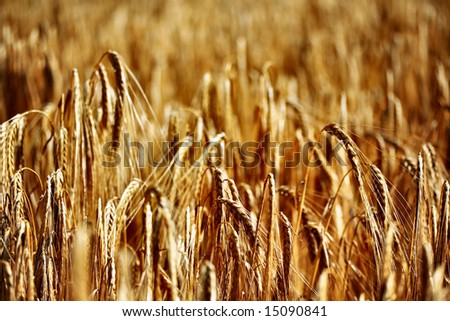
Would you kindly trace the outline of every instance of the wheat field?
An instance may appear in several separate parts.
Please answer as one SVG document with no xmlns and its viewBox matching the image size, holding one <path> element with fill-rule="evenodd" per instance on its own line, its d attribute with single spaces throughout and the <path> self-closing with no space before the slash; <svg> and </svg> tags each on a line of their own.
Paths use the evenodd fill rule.
<svg viewBox="0 0 450 321">
<path fill-rule="evenodd" d="M 450 126 L 450 2 L 443 0 L 392 1 L 324 0 L 235 1 L 179 0 L 154 1 L 0 1 L 0 300 L 450 300 L 449 206 Z"/>
</svg>

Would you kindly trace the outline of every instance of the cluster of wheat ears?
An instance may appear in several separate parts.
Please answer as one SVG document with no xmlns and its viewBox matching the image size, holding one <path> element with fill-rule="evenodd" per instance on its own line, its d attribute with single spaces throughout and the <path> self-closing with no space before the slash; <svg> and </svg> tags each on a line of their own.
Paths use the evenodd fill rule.
<svg viewBox="0 0 450 321">
<path fill-rule="evenodd" d="M 450 118 L 450 9 L 447 1 L 257 1 L 208 2 L 175 0 L 150 3 L 140 1 L 63 5 L 44 2 L 40 12 L 32 2 L 2 3 L 0 49 L 0 176 L 0 300 L 445 300 L 450 298 L 449 208 Z M 262 144 L 255 151 L 262 161 L 252 166 L 239 166 L 247 155 L 224 148 L 229 142 L 263 141 L 267 135 L 277 144 L 292 142 L 282 155 Z M 155 157 L 167 159 L 164 167 L 143 166 L 137 147 L 124 156 L 124 132 L 135 142 L 155 142 Z M 210 162 L 194 151 L 193 141 L 222 147 L 233 167 L 224 162 Z M 315 166 L 304 162 L 288 167 L 285 162 L 306 151 L 306 160 L 315 160 Z M 108 155 L 120 155 L 118 166 L 104 166 Z M 43 13 L 50 19 L 36 30 L 38 16 Z M 161 146 L 178 136 L 178 144 Z"/>
</svg>

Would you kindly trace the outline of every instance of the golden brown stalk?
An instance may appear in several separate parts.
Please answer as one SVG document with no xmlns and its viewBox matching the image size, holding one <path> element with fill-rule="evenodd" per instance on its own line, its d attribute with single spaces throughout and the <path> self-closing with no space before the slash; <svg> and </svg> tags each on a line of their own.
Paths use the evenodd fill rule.
<svg viewBox="0 0 450 321">
<path fill-rule="evenodd" d="M 114 200 L 109 200 L 105 206 L 104 215 L 104 242 L 106 245 L 106 253 L 110 253 L 114 247 L 115 243 L 116 233 L 117 227 L 116 212 L 116 208 Z M 114 242 L 112 241 L 114 238 Z"/>
<path fill-rule="evenodd" d="M 265 277 L 264 278 L 265 282 L 264 295 L 264 299 L 268 302 L 271 298 L 272 293 L 271 289 L 272 281 L 272 276 L 274 269 L 274 252 L 275 238 L 275 228 L 276 202 L 276 197 L 275 182 L 274 177 L 271 172 L 268 176 L 269 209 L 269 215 L 268 238 L 268 245 L 266 257 Z"/>
<path fill-rule="evenodd" d="M 178 301 L 179 299 L 177 280 L 178 251 L 176 247 L 175 238 L 176 228 L 174 223 L 170 212 L 167 205 L 167 200 L 163 197 L 160 203 L 160 208 L 157 210 L 161 212 L 162 217 L 165 221 L 167 228 L 167 249 L 168 271 L 168 276 L 170 280 L 169 288 L 170 290 L 170 300 L 174 301 Z"/>
<path fill-rule="evenodd" d="M 225 196 L 223 188 L 223 186 L 225 178 L 224 174 L 220 168 L 214 168 L 214 173 L 213 171 L 214 177 L 214 184 L 215 190 L 216 196 L 215 194 L 215 199 L 218 200 L 224 197 Z M 218 202 L 216 203 L 217 209 L 217 217 L 221 222 L 225 220 L 224 215 L 222 203 Z"/>
<path fill-rule="evenodd" d="M 116 231 L 117 235 L 116 242 L 116 248 L 121 240 L 120 236 L 125 230 L 127 222 L 129 215 L 129 208 L 131 204 L 133 199 L 140 190 L 141 186 L 140 182 L 134 179 L 127 187 L 123 193 L 119 202 L 117 206 L 116 215 Z"/>
<path fill-rule="evenodd" d="M 26 118 L 22 116 L 19 120 L 19 121 L 16 145 L 15 148 L 14 153 L 15 165 L 15 169 L 18 170 L 24 166 L 24 150 L 23 148 L 25 132 L 26 122 Z"/>
<path fill-rule="evenodd" d="M 312 166 L 307 166 L 303 178 L 303 180 L 298 183 L 296 187 L 296 192 L 295 207 L 297 211 L 297 215 L 295 227 L 295 233 L 300 233 L 300 228 L 302 224 L 303 209 L 305 205 L 306 196 L 308 187 L 310 171 Z M 303 140 L 299 131 L 296 131 L 296 138 L 300 144 Z M 308 161 L 310 158 L 311 149 L 308 149 L 307 155 Z"/>
<path fill-rule="evenodd" d="M 281 224 L 282 245 L 283 261 L 283 274 L 282 281 L 285 294 L 285 298 L 289 298 L 290 282 L 290 268 L 292 256 L 293 248 L 293 236 L 292 234 L 293 228 L 289 220 L 283 212 L 278 212 Z"/>
<path fill-rule="evenodd" d="M 384 176 L 381 172 L 375 165 L 371 164 L 370 167 L 370 171 L 375 191 L 376 200 L 377 200 L 377 218 L 379 226 L 385 228 L 391 222 L 393 222 L 392 217 L 390 217 L 389 198 L 389 190 Z"/>
<path fill-rule="evenodd" d="M 161 275 L 160 262 L 161 258 L 160 241 L 160 235 L 162 227 L 163 220 L 161 211 L 157 210 L 154 215 L 152 230 L 151 248 L 152 258 L 153 283 L 151 286 L 153 293 L 153 300 L 162 300 L 161 287 Z M 158 194 L 158 202 L 160 201 L 160 197 Z"/>
<path fill-rule="evenodd" d="M 105 231 L 104 235 L 105 239 L 104 242 L 106 249 L 106 266 L 102 267 L 105 269 L 105 275 L 106 285 L 105 283 L 107 298 L 109 300 L 114 300 L 117 298 L 116 275 L 116 265 L 115 261 L 116 253 L 116 239 L 121 237 L 117 235 L 117 230 L 116 207 L 113 199 L 107 202 L 104 212 L 105 214 L 104 224 L 105 224 L 104 232 Z"/>
<path fill-rule="evenodd" d="M 128 96 L 127 82 L 127 78 L 126 69 L 119 54 L 114 51 L 108 51 L 108 57 L 114 69 L 118 91 L 118 95 L 115 106 L 114 111 L 114 121 L 112 131 L 112 142 L 119 142 L 122 131 L 123 123 L 123 116 Z"/>
<path fill-rule="evenodd" d="M 422 146 L 422 150 L 424 162 L 424 169 L 426 173 L 426 186 L 424 186 L 424 190 L 425 196 L 429 201 L 427 206 L 429 207 L 430 214 L 428 218 L 428 228 L 431 239 L 431 243 L 435 249 L 438 231 L 438 215 L 440 187 L 446 174 L 441 172 L 437 158 L 436 151 L 430 143 L 427 143 Z"/>
<path fill-rule="evenodd" d="M 100 124 L 104 131 L 108 129 L 110 116 L 112 111 L 110 94 L 109 92 L 110 86 L 106 70 L 103 64 L 100 63 L 98 70 L 100 78 L 102 92 L 101 90 L 101 100 L 100 104 L 102 111 L 102 116 Z"/>
<path fill-rule="evenodd" d="M 381 277 L 382 257 L 381 258 L 383 233 L 376 219 L 365 188 L 363 177 L 363 172 L 357 152 L 356 154 L 357 147 L 351 138 L 336 124 L 331 124 L 324 127 L 323 130 L 339 139 L 344 145 L 349 160 L 351 164 L 354 175 L 358 184 L 358 189 L 365 208 L 368 219 L 371 234 L 373 239 L 372 246 L 375 258 L 377 275 L 378 281 Z"/>
<path fill-rule="evenodd" d="M 64 176 L 68 175 L 67 174 L 68 154 L 68 132 L 66 128 L 61 126 L 59 134 L 59 138 L 57 148 L 57 160 L 58 168 L 62 170 Z"/>
<path fill-rule="evenodd" d="M 78 204 L 78 209 L 75 213 L 76 220 L 78 221 L 86 219 L 87 215 L 86 210 L 85 201 L 83 162 L 83 138 L 84 134 L 83 119 L 83 109 L 82 92 L 78 70 L 73 68 L 72 72 L 71 85 L 71 96 L 68 94 L 67 99 L 71 98 L 71 101 L 66 106 L 71 106 L 70 115 L 74 115 L 67 124 L 67 128 L 71 130 L 72 134 L 69 140 L 75 144 L 70 144 L 71 149 L 69 154 L 71 165 L 71 176 L 68 180 L 70 188 L 73 188 L 74 194 L 72 201 Z"/>
<path fill-rule="evenodd" d="M 7 139 L 7 129 L 8 125 L 7 123 L 3 123 L 1 124 L 0 125 L 0 143 L 1 167 L 2 171 L 1 172 L 1 183 L 0 183 L 2 188 L 6 188 L 6 185 L 8 181 L 7 178 L 7 173 L 8 165 L 7 167 L 8 162 L 7 157 L 8 159 L 6 143 Z M 3 203 L 3 197 L 0 201 Z"/>
<path fill-rule="evenodd" d="M 70 200 L 67 192 L 64 174 L 59 168 L 56 172 L 52 173 L 51 177 L 54 189 L 54 210 L 57 211 L 57 216 L 55 213 L 55 228 L 58 234 L 57 237 L 61 242 L 62 245 L 66 245 L 65 241 L 68 237 L 67 232 L 75 227 L 73 216 L 70 214 L 72 211 L 70 204 Z"/>
<path fill-rule="evenodd" d="M 321 271 L 328 266 L 328 262 L 326 256 L 323 236 L 319 228 L 311 221 L 309 211 L 304 211 L 304 233 L 307 245 L 308 252 L 311 262 L 315 263 L 318 271 Z"/>
<path fill-rule="evenodd" d="M 441 264 L 446 262 L 448 255 L 449 247 L 448 249 L 449 232 L 450 200 L 450 185 L 447 179 L 442 186 L 440 200 L 438 230 L 435 247 L 435 259 L 434 263 L 435 269 Z"/>
<path fill-rule="evenodd" d="M 233 268 L 228 271 L 231 284 L 230 283 L 229 299 L 235 301 L 239 301 L 241 297 L 241 287 L 242 285 L 240 281 L 240 277 L 243 259 L 240 247 L 239 235 L 234 228 L 230 226 L 231 235 L 230 239 L 231 249 L 231 255 L 233 259 Z"/>
<path fill-rule="evenodd" d="M 104 277 L 105 275 L 103 266 L 106 266 L 106 253 L 107 246 L 105 242 L 105 231 L 104 229 L 105 225 L 104 220 L 103 207 L 101 198 L 97 198 L 97 204 L 96 231 L 94 237 L 95 238 L 94 243 L 95 247 L 93 251 L 94 255 L 93 263 L 94 265 L 93 270 L 94 286 L 97 290 L 93 297 L 94 299 L 101 300 L 105 300 L 105 287 L 104 285 L 106 281 Z"/>
<path fill-rule="evenodd" d="M 243 203 L 242 202 L 241 197 L 240 197 L 238 189 L 234 180 L 233 179 L 229 179 L 227 180 L 229 189 L 231 193 L 232 199 L 235 201 Z"/>
<path fill-rule="evenodd" d="M 436 177 L 438 173 L 437 162 L 436 157 L 436 153 L 432 145 L 428 143 L 422 145 L 421 152 L 423 158 L 424 164 L 424 169 L 426 172 L 427 177 L 427 181 L 431 184 L 435 183 Z"/>
<path fill-rule="evenodd" d="M 417 181 L 415 207 L 414 228 L 412 232 L 410 255 L 411 266 L 410 267 L 410 290 L 413 299 L 418 299 L 422 293 L 423 281 L 424 281 L 419 271 L 421 265 L 423 252 L 421 251 L 423 244 L 428 240 L 426 231 L 427 225 L 424 219 L 425 213 L 423 202 L 424 202 L 423 198 L 424 180 L 424 167 L 422 155 L 419 153 L 417 162 L 418 170 L 418 177 Z"/>
<path fill-rule="evenodd" d="M 227 209 L 232 213 L 235 219 L 243 225 L 246 235 L 249 238 L 250 244 L 255 244 L 256 240 L 256 230 L 255 223 L 253 217 L 250 212 L 244 208 L 241 204 L 229 199 L 223 198 L 218 200 L 219 202 L 226 205 Z"/>
<path fill-rule="evenodd" d="M 25 246 L 24 253 L 25 269 L 24 267 L 25 273 L 26 291 L 26 295 L 25 299 L 29 301 L 36 299 L 36 291 L 34 281 L 35 277 L 34 277 L 33 254 L 33 249 L 34 249 L 32 241 L 31 230 L 30 225 L 27 221 L 25 224 L 26 227 L 25 232 Z"/>
<path fill-rule="evenodd" d="M 40 207 L 41 212 L 39 213 L 43 219 L 39 236 L 39 244 L 35 256 L 36 258 L 34 266 L 37 297 L 40 300 L 55 300 L 60 297 L 59 288 L 60 284 L 64 284 L 65 280 L 59 280 L 58 272 L 55 266 L 57 260 L 60 265 L 60 242 L 63 243 L 63 240 L 59 240 L 61 227 L 58 221 L 61 218 L 56 214 L 58 210 L 58 201 L 60 197 L 58 194 L 57 180 L 55 180 L 55 174 L 47 176 L 47 187 L 44 196 L 41 200 Z"/>
<path fill-rule="evenodd" d="M 147 286 L 145 290 L 146 296 L 147 301 L 151 301 L 153 293 L 152 290 L 152 286 L 153 282 L 152 277 L 152 251 L 151 253 L 152 245 L 151 243 L 152 241 L 153 226 L 152 223 L 153 215 L 150 204 L 146 203 L 144 208 L 145 222 L 145 246 L 144 250 L 145 254 L 145 261 L 144 261 L 146 284 Z"/>
<path fill-rule="evenodd" d="M 25 201 L 26 203 L 25 197 L 26 197 L 24 188 L 24 184 L 21 172 L 16 172 L 13 176 L 11 180 L 11 195 L 13 199 L 13 205 L 14 203 L 12 214 L 13 212 L 12 222 L 14 226 L 18 226 L 21 221 L 26 219 L 25 212 Z"/>
</svg>

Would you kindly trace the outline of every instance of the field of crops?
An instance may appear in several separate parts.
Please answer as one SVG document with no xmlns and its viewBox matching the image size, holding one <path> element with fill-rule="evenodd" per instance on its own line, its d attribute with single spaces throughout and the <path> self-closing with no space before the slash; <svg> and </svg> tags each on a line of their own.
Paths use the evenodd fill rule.
<svg viewBox="0 0 450 321">
<path fill-rule="evenodd" d="M 450 184 L 450 2 L 446 0 L 316 0 L 259 0 L 51 1 L 17 0 L 0 3 L 0 300 L 450 300 Z"/>
</svg>

